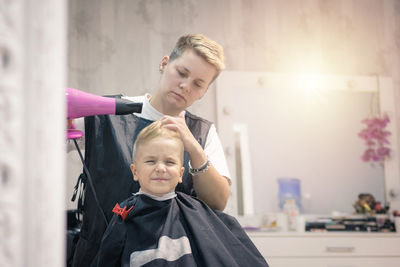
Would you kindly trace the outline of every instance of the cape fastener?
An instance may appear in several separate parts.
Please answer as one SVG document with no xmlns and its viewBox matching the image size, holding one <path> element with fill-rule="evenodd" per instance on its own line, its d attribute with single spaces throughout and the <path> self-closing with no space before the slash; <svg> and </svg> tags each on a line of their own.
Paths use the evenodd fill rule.
<svg viewBox="0 0 400 267">
<path fill-rule="evenodd" d="M 123 220 L 125 220 L 129 213 L 133 208 L 133 206 L 132 206 L 127 210 L 126 211 L 126 207 L 122 208 L 120 207 L 118 203 L 117 203 L 113 209 L 112 212 L 118 215 L 120 215 Z"/>
</svg>

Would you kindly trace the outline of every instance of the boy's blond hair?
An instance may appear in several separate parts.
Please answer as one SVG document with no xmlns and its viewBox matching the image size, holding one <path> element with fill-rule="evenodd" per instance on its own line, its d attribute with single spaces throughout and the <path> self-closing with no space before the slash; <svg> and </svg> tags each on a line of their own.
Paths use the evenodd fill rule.
<svg viewBox="0 0 400 267">
<path fill-rule="evenodd" d="M 164 127 L 162 125 L 161 121 L 157 120 L 144 128 L 140 132 L 137 137 L 133 147 L 132 158 L 134 162 L 138 151 L 139 147 L 146 144 L 152 140 L 162 137 L 163 138 L 176 140 L 180 150 L 181 150 L 181 163 L 183 164 L 184 145 L 180 136 L 177 132 Z"/>
<path fill-rule="evenodd" d="M 202 57 L 205 61 L 213 65 L 216 69 L 217 73 L 214 79 L 218 76 L 221 71 L 225 68 L 224 61 L 224 55 L 222 46 L 216 42 L 201 34 L 188 34 L 180 37 L 177 42 L 170 56 L 170 61 L 172 61 L 179 57 L 188 49 L 190 49 L 195 52 L 198 56 Z"/>
</svg>

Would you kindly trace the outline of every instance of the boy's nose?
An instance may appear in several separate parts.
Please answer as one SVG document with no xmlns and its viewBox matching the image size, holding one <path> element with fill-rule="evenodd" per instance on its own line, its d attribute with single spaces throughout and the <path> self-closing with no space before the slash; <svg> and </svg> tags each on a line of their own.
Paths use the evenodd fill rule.
<svg viewBox="0 0 400 267">
<path fill-rule="evenodd" d="M 162 163 L 158 163 L 156 166 L 156 170 L 157 172 L 161 172 L 165 171 L 165 165 Z"/>
</svg>

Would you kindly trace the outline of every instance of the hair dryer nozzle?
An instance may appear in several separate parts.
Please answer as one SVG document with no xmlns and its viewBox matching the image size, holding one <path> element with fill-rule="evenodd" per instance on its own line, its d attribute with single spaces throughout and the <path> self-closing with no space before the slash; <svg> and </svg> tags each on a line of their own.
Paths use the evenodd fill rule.
<svg viewBox="0 0 400 267">
<path fill-rule="evenodd" d="M 121 99 L 117 98 L 116 101 L 116 106 L 115 115 L 122 115 L 134 113 L 141 113 L 142 109 L 143 103 L 139 102 L 133 102 L 125 99 Z"/>
</svg>

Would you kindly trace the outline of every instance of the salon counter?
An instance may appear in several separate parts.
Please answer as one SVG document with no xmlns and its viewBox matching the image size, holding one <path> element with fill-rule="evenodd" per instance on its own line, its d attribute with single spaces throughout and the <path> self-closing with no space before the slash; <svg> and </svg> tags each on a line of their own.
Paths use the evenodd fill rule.
<svg viewBox="0 0 400 267">
<path fill-rule="evenodd" d="M 302 233 L 292 232 L 273 232 L 247 231 L 248 235 L 268 262 L 271 267 L 289 267 L 293 266 L 300 267 L 367 267 L 385 266 L 386 267 L 400 267 L 400 233 L 394 233 L 338 232 L 306 232 Z"/>
</svg>

